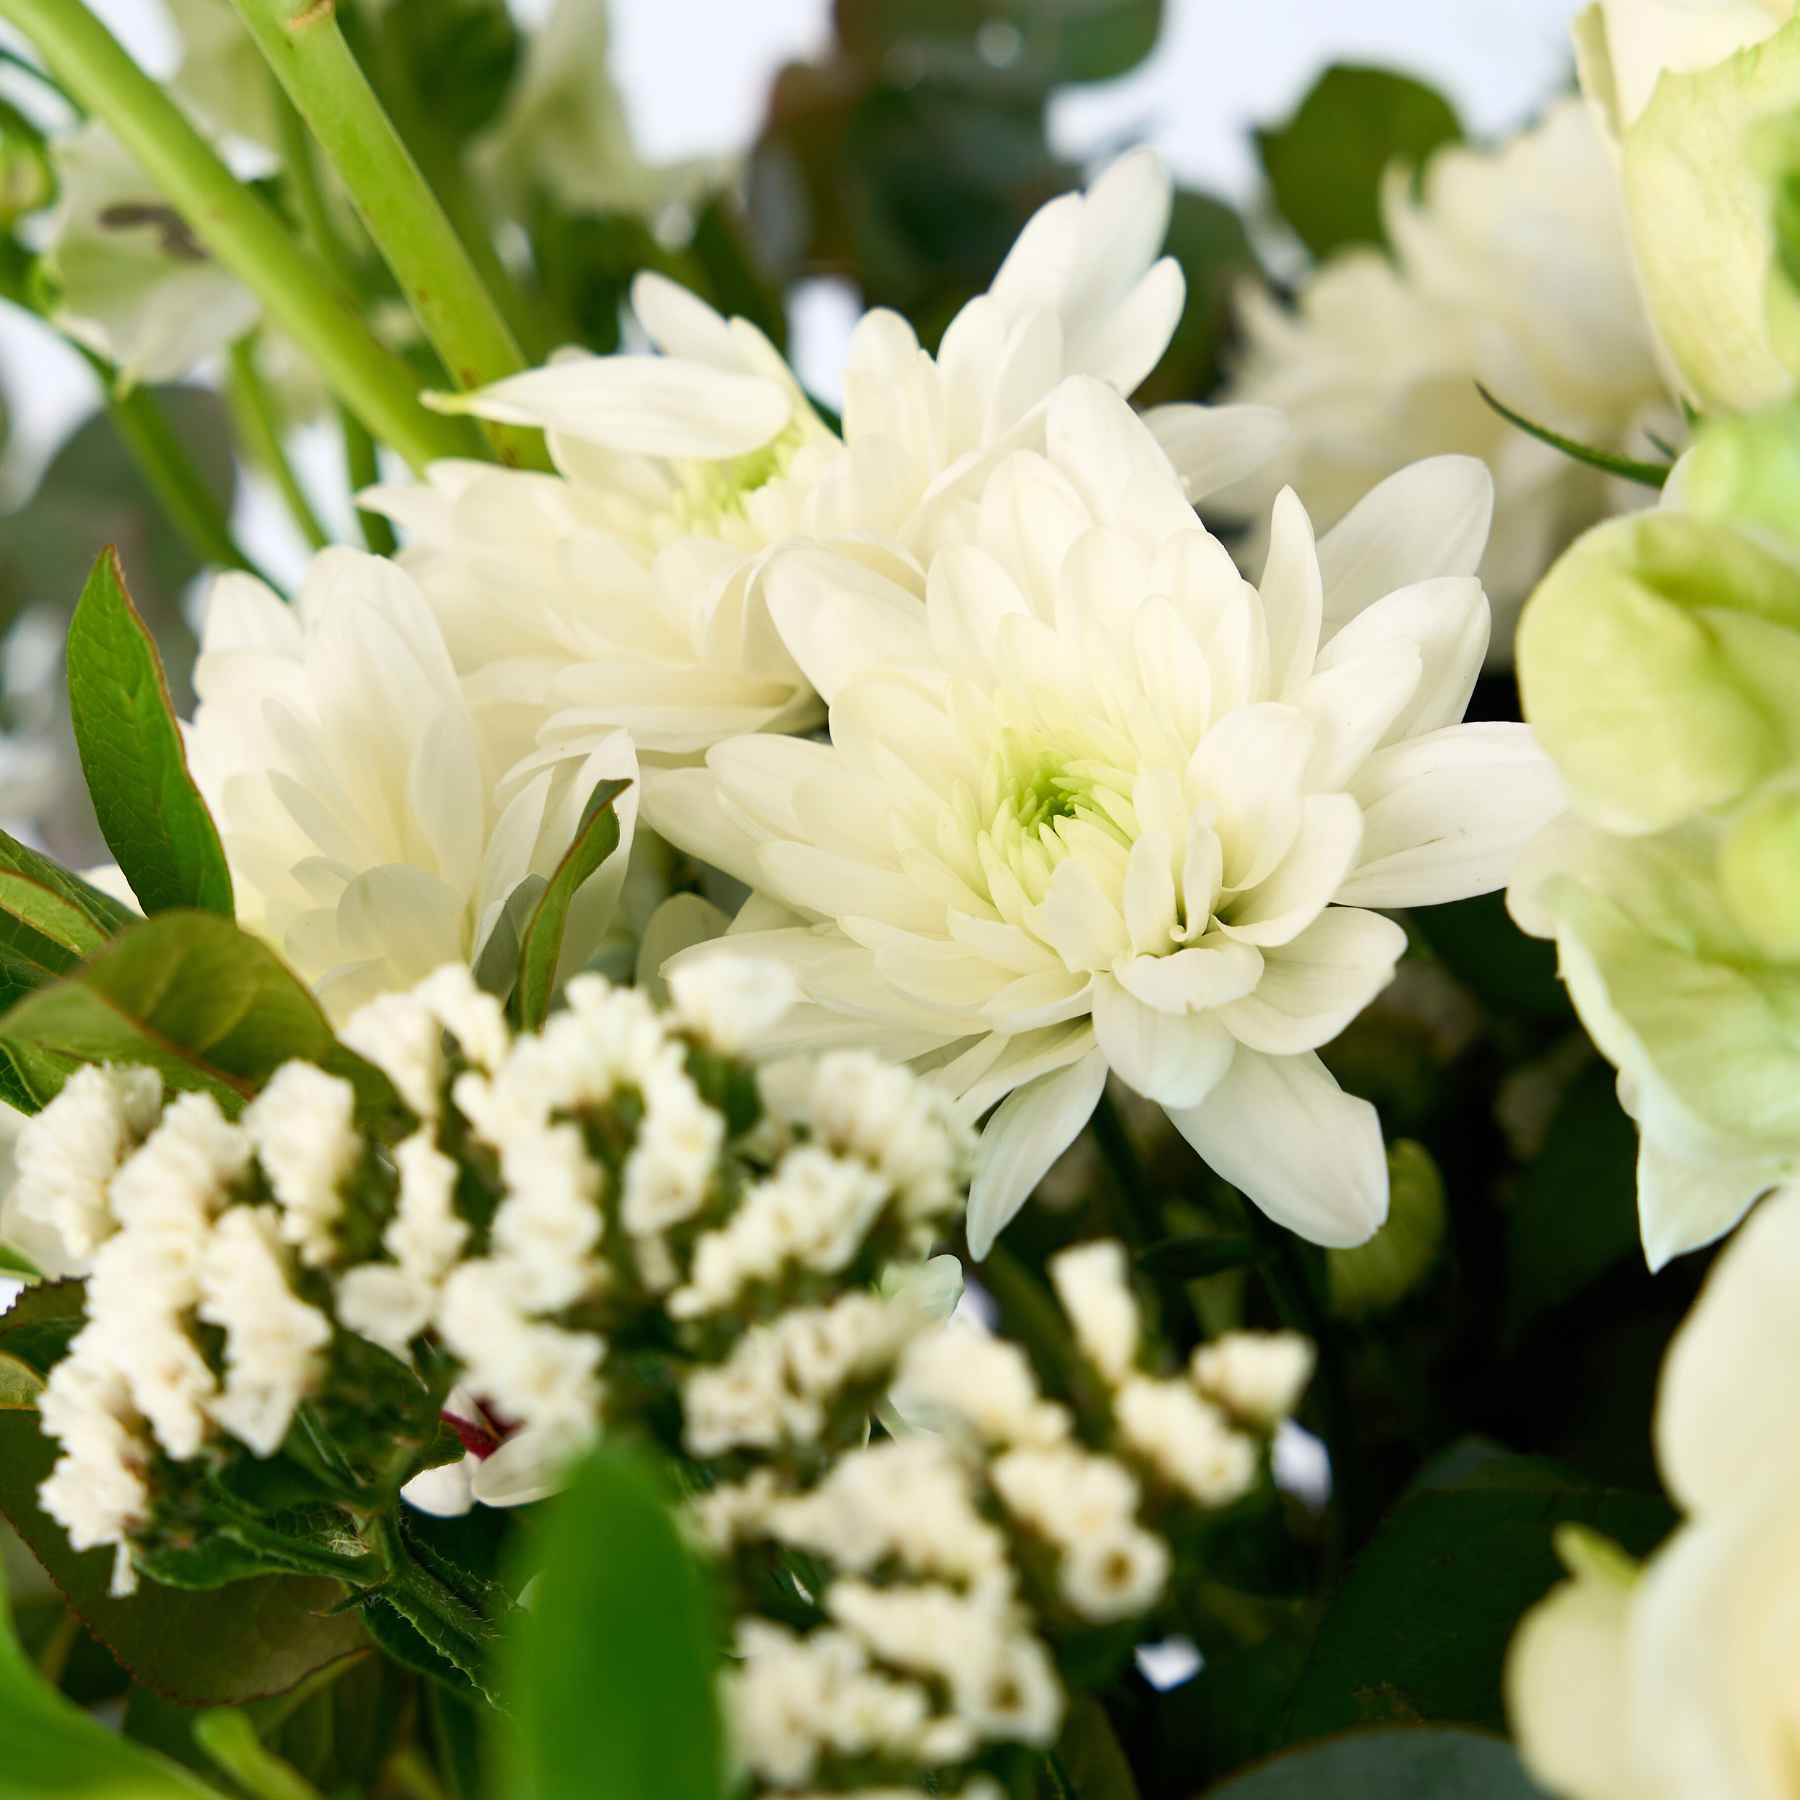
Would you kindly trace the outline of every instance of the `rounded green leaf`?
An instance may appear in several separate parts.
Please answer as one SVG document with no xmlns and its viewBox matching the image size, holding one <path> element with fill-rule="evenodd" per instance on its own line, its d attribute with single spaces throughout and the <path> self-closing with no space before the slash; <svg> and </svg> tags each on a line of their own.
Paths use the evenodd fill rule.
<svg viewBox="0 0 1800 1800">
<path fill-rule="evenodd" d="M 530 1611 L 516 1629 L 501 1696 L 516 1719 L 507 1794 L 517 1800 L 554 1800 L 577 1793 L 589 1800 L 720 1800 L 725 1788 L 722 1730 L 714 1693 L 717 1657 L 704 1579 L 677 1532 L 663 1484 L 651 1465 L 628 1449 L 603 1444 L 588 1460 L 557 1504 L 544 1535 L 542 1573 Z"/>
</svg>

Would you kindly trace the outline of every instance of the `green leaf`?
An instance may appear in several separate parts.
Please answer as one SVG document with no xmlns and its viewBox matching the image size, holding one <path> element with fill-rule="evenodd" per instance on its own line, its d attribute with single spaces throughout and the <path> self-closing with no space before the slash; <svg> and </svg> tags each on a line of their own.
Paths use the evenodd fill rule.
<svg viewBox="0 0 1800 1800">
<path fill-rule="evenodd" d="M 1164 356 L 1138 391 L 1138 403 L 1143 407 L 1167 401 L 1189 401 L 1214 389 L 1219 379 L 1223 354 L 1233 328 L 1235 298 L 1245 280 L 1259 273 L 1260 265 L 1241 214 L 1231 205 L 1207 193 L 1183 188 L 1175 192 L 1165 249 L 1180 265 L 1187 290 L 1182 314 Z"/>
<path fill-rule="evenodd" d="M 543 1573 L 534 1604 L 513 1633 L 502 1689 L 515 1721 L 507 1795 L 526 1800 L 581 1793 L 589 1800 L 717 1800 L 726 1789 L 722 1734 L 715 1696 L 716 1653 L 704 1580 L 670 1516 L 667 1494 L 653 1466 L 623 1447 L 605 1443 L 592 1453 L 550 1515 L 543 1537 Z"/>
<path fill-rule="evenodd" d="M 1090 1693 L 1074 1700 L 1053 1754 L 1055 1773 L 1067 1791 L 1083 1800 L 1139 1800 L 1139 1792 L 1132 1770 L 1104 1708 Z"/>
<path fill-rule="evenodd" d="M 0 952 L 18 973 L 35 972 L 44 979 L 67 970 L 76 961 L 94 951 L 138 916 L 130 909 L 69 870 L 0 831 Z"/>
<path fill-rule="evenodd" d="M 31 1258 L 13 1244 L 0 1239 L 0 1275 L 30 1283 L 42 1280 L 42 1272 Z"/>
<path fill-rule="evenodd" d="M 1637 1131 L 1619 1104 L 1613 1070 L 1597 1062 L 1577 1079 L 1562 1099 L 1541 1152 L 1523 1174 L 1507 1211 L 1504 1333 L 1514 1341 L 1537 1320 L 1584 1290 L 1619 1263 L 1640 1253 L 1637 1199 Z"/>
<path fill-rule="evenodd" d="M 218 1796 L 219 1792 L 171 1763 L 107 1729 L 57 1693 L 30 1664 L 11 1627 L 4 1586 L 0 1584 L 0 1791 L 39 1800 L 57 1800 L 65 1795 L 85 1800 L 194 1800 L 194 1796 Z"/>
<path fill-rule="evenodd" d="M 229 1111 L 241 1105 L 288 1059 L 312 1060 L 353 1082 L 366 1115 L 396 1111 L 400 1103 L 381 1072 L 339 1044 L 314 996 L 270 948 L 228 921 L 204 912 L 169 912 L 130 928 L 73 974 L 24 997 L 0 1017 L 0 1040 L 17 1052 L 75 1063 L 127 1063 L 156 1067 L 175 1088 L 210 1090 Z"/>
<path fill-rule="evenodd" d="M 1278 209 L 1317 259 L 1350 245 L 1380 245 L 1386 242 L 1379 197 L 1383 173 L 1393 161 L 1420 165 L 1432 150 L 1463 135 L 1451 103 L 1424 83 L 1382 68 L 1337 64 L 1325 71 L 1284 126 L 1255 133 L 1258 149 Z"/>
<path fill-rule="evenodd" d="M 147 913 L 192 906 L 230 918 L 234 911 L 232 886 L 217 828 L 191 776 L 160 656 L 151 634 L 130 599 L 116 552 L 107 550 L 96 563 L 71 622 L 68 645 L 68 674 L 71 714 L 83 768 L 105 839 Z"/>
<path fill-rule="evenodd" d="M 838 0 L 834 15 L 839 36 L 849 54 L 872 67 L 899 66 L 970 87 L 1041 92 L 1065 83 L 1109 80 L 1128 73 L 1152 53 L 1162 26 L 1163 0 L 1008 0 L 1002 5 L 972 6 L 968 0 Z M 1012 28 L 1013 37 L 996 41 L 980 28 L 995 25 Z"/>
<path fill-rule="evenodd" d="M 57 1447 L 40 1433 L 33 1412 L 0 1410 L 0 1511 L 48 1572 L 88 1629 L 141 1684 L 188 1704 L 230 1705 L 287 1691 L 317 1669 L 366 1647 L 367 1640 L 355 1615 L 332 1611 L 343 1591 L 335 1581 L 276 1576 L 252 1578 L 212 1591 L 188 1591 L 148 1583 L 130 1599 L 110 1596 L 113 1555 L 107 1550 L 75 1553 L 62 1528 L 37 1506 L 36 1491 L 54 1463 Z"/>
<path fill-rule="evenodd" d="M 64 1354 L 69 1342 L 84 1322 L 85 1283 L 73 1279 L 38 1284 L 19 1296 L 0 1317 L 0 1351 L 30 1372 L 40 1383 Z"/>
<path fill-rule="evenodd" d="M 543 892 L 521 937 L 518 974 L 513 997 L 514 1013 L 522 1029 L 537 1030 L 548 1013 L 570 908 L 578 890 L 619 846 L 619 826 L 612 807 L 630 783 L 621 779 L 598 782 L 588 801 L 574 839 Z"/>
<path fill-rule="evenodd" d="M 1511 1746 L 1497 1738 L 1465 1730 L 1418 1728 L 1363 1732 L 1301 1747 L 1206 1791 L 1208 1800 L 1333 1800 L 1339 1796 L 1379 1796 L 1381 1800 L 1542 1800 L 1541 1791 L 1529 1780 Z"/>
<path fill-rule="evenodd" d="M 1367 1723 L 1441 1721 L 1505 1730 L 1500 1677 L 1506 1648 L 1523 1615 L 1562 1575 L 1550 1541 L 1556 1524 L 1584 1523 L 1641 1555 L 1665 1535 L 1674 1517 L 1662 1498 L 1593 1485 L 1551 1463 L 1468 1444 L 1441 1457 L 1378 1527 L 1327 1611 L 1287 1713 L 1290 1738 L 1309 1738 Z"/>
<path fill-rule="evenodd" d="M 1482 400 L 1496 413 L 1532 437 L 1576 461 L 1615 476 L 1659 491 L 1665 485 L 1673 465 L 1630 458 L 1581 443 L 1533 421 L 1502 403 L 1485 385 L 1476 382 Z"/>
</svg>

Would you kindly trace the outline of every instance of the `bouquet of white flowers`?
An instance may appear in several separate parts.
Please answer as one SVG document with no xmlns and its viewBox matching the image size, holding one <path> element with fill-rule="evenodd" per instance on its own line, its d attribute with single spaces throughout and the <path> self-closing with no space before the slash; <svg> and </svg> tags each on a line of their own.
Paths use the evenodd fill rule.
<svg viewBox="0 0 1800 1800">
<path fill-rule="evenodd" d="M 1270 201 L 1249 224 L 1137 146 L 1082 176 L 1051 150 L 1051 94 L 1131 71 L 1158 41 L 1159 3 L 839 4 L 821 60 L 783 69 L 747 159 L 645 160 L 609 71 L 601 0 L 557 0 L 531 28 L 498 0 L 169 0 L 179 63 L 152 74 L 84 0 L 0 0 L 0 299 L 92 371 L 101 404 L 0 527 L 0 762 L 11 784 L 0 841 L 0 1797 L 1143 1800 L 1400 1794 L 1799 1800 L 1800 1530 L 1784 1476 L 1800 1432 L 1772 1374 L 1795 1350 L 1800 1072 L 1800 33 L 1791 0 L 1602 0 L 1575 23 L 1582 86 L 1505 143 L 1468 142 L 1449 103 L 1409 76 L 1335 66 L 1259 145 Z M 834 374 L 786 346 L 791 292 L 819 275 L 851 279 L 865 303 Z M 245 532 L 239 480 L 286 509 L 288 533 Z"/>
</svg>

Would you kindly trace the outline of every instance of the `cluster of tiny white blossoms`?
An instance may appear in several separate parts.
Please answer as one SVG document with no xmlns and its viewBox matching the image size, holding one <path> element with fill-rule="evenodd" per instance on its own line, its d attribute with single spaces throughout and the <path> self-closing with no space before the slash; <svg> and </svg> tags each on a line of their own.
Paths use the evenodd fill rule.
<svg viewBox="0 0 1800 1800">
<path fill-rule="evenodd" d="M 454 1380 L 493 1439 L 473 1485 L 478 1498 L 520 1500 L 544 1494 L 604 1423 L 630 1422 L 640 1393 L 603 1373 L 609 1347 L 678 1341 L 690 1455 L 819 1440 L 826 1410 L 851 1393 L 859 1432 L 924 1312 L 868 1292 L 884 1268 L 919 1260 L 946 1231 L 966 1193 L 967 1135 L 917 1077 L 858 1052 L 836 1052 L 760 1079 L 734 1054 L 769 1028 L 794 998 L 784 972 L 731 959 L 683 975 L 664 1014 L 638 992 L 582 976 L 541 1032 L 513 1036 L 498 1002 L 455 965 L 365 1008 L 347 1024 L 344 1041 L 389 1078 L 411 1124 L 393 1143 L 363 1129 L 351 1081 L 308 1063 L 286 1064 L 234 1122 L 206 1093 L 164 1099 L 154 1072 L 87 1068 L 24 1130 L 20 1203 L 89 1268 L 85 1323 L 49 1379 L 41 1416 L 63 1451 L 41 1497 L 78 1547 L 119 1546 L 118 1586 L 128 1590 L 174 1465 L 281 1453 L 303 1403 L 355 1420 L 372 1354 L 399 1452 L 429 1443 Z"/>
<path fill-rule="evenodd" d="M 1081 1411 L 1046 1397 L 1020 1347 L 959 1322 L 915 1332 L 891 1360 L 895 1406 L 910 1424 L 899 1435 L 835 1457 L 816 1480 L 792 1482 L 768 1464 L 689 1503 L 694 1535 L 740 1575 L 734 1663 L 723 1678 L 736 1753 L 758 1792 L 922 1796 L 921 1782 L 965 1778 L 964 1796 L 989 1794 L 983 1758 L 1014 1744 L 1044 1750 L 1056 1740 L 1068 1705 L 1056 1648 L 1078 1634 L 1150 1618 L 1169 1588 L 1177 1557 L 1210 1515 L 1242 1499 L 1261 1479 L 1269 1432 L 1296 1404 L 1312 1370 L 1312 1345 L 1293 1334 L 1234 1334 L 1200 1350 L 1183 1375 L 1153 1374 L 1122 1246 L 1106 1241 L 1065 1252 L 1052 1263 L 1053 1280 L 1096 1383 L 1094 1403 Z M 806 1556 L 818 1618 L 812 1629 L 758 1615 L 754 1598 L 759 1556 L 771 1548 Z M 732 1445 L 715 1433 L 714 1453 L 761 1443 L 758 1419 Z M 782 1323 L 802 1342 L 816 1323 L 797 1312 Z"/>
</svg>

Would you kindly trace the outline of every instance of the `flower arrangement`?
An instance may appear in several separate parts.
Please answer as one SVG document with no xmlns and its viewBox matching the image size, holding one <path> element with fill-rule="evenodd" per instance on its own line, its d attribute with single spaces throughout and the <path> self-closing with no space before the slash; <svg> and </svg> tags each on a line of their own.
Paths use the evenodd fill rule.
<svg viewBox="0 0 1800 1800">
<path fill-rule="evenodd" d="M 0 0 L 0 299 L 83 359 L 101 403 L 0 530 L 0 758 L 10 793 L 0 870 L 0 1795 L 248 1799 L 1147 1800 L 1159 1794 L 1792 1797 L 1797 1570 L 1782 1367 L 1794 1350 L 1800 655 L 1800 25 L 1790 0 L 1602 0 L 1573 22 L 1581 85 L 1503 141 L 1470 141 L 1448 102 L 1411 76 L 1337 65 L 1258 144 L 1268 202 L 1248 221 L 1137 145 L 1082 174 L 1052 153 L 1049 98 L 1135 69 L 1158 39 L 1162 6 L 838 7 L 821 59 L 784 69 L 747 157 L 647 161 L 607 63 L 603 0 L 557 0 L 529 25 L 498 0 L 169 0 L 178 63 L 142 67 L 87 0 Z M 788 335 L 794 292 L 829 274 L 865 302 L 833 374 Z M 290 546 L 241 531 L 240 479 L 285 506 Z"/>
</svg>

